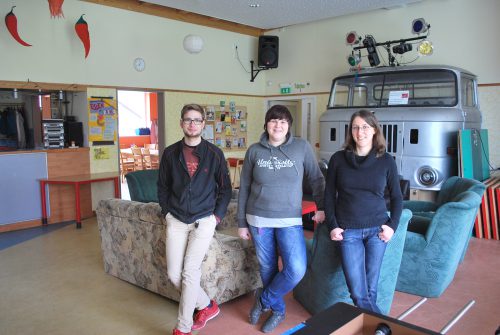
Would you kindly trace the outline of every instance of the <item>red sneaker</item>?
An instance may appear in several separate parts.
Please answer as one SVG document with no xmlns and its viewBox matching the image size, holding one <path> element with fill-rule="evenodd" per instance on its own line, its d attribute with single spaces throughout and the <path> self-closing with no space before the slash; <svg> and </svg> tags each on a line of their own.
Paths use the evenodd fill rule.
<svg viewBox="0 0 500 335">
<path fill-rule="evenodd" d="M 194 317 L 194 322 L 192 328 L 192 330 L 197 330 L 201 329 L 206 325 L 207 321 L 208 321 L 214 318 L 219 314 L 220 310 L 217 304 L 214 300 L 211 300 L 211 305 L 213 306 L 208 306 L 205 308 L 197 312 Z"/>
<path fill-rule="evenodd" d="M 191 332 L 187 333 L 182 332 L 176 328 L 174 329 L 173 330 L 173 335 L 192 335 L 192 333 Z"/>
</svg>

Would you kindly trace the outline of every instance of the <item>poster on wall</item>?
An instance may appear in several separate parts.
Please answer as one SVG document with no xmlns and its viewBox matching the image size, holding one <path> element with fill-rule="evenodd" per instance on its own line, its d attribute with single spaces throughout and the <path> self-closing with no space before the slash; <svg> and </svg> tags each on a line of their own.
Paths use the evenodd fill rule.
<svg viewBox="0 0 500 335">
<path fill-rule="evenodd" d="M 89 142 L 115 142 L 117 139 L 117 118 L 116 101 L 110 97 L 92 97 L 88 99 L 89 125 Z"/>
</svg>

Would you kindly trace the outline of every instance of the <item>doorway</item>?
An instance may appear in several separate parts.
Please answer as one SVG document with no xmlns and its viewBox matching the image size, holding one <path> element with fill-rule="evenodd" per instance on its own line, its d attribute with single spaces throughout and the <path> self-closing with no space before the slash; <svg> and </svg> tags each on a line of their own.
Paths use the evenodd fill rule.
<svg viewBox="0 0 500 335">
<path fill-rule="evenodd" d="M 316 122 L 316 97 L 294 96 L 292 97 L 275 97 L 265 100 L 265 110 L 267 110 L 271 107 L 279 104 L 287 107 L 292 115 L 294 122 L 291 130 L 294 137 L 305 139 L 310 143 L 317 156 L 318 154 L 317 142 L 318 140 L 315 122 Z"/>
<path fill-rule="evenodd" d="M 140 170 L 158 168 L 159 157 L 158 120 L 159 122 L 158 99 L 159 93 L 143 91 L 133 91 L 117 90 L 118 129 L 119 165 L 122 189 L 122 199 L 130 199 L 129 193 L 125 177 L 127 173 Z"/>
</svg>

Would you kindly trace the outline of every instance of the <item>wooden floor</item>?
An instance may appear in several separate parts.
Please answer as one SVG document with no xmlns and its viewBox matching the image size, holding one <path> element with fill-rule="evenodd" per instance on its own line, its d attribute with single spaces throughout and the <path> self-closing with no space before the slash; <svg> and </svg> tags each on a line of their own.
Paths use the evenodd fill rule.
<svg viewBox="0 0 500 335">
<path fill-rule="evenodd" d="M 82 229 L 76 230 L 74 225 L 68 225 L 26 240 L 0 250 L 0 334 L 48 334 L 52 335 L 83 334 L 113 335 L 136 334 L 144 335 L 170 334 L 176 322 L 177 304 L 167 299 L 139 288 L 104 273 L 100 247 L 100 240 L 95 218 L 84 220 Z M 476 300 L 476 305 L 447 333 L 451 335 L 493 334 L 500 324 L 500 241 L 472 239 L 464 262 L 460 267 L 452 284 L 439 299 L 431 299 L 404 320 L 438 332 L 456 312 L 471 299 Z M 221 305 L 221 314 L 197 334 L 260 334 L 259 327 L 247 324 L 247 313 L 253 302 L 253 295 L 249 294 Z M 311 317 L 290 294 L 287 298 L 287 317 L 284 323 L 277 328 L 274 334 L 279 334 Z M 419 297 L 396 292 L 390 316 L 397 316 L 418 301 Z"/>
</svg>

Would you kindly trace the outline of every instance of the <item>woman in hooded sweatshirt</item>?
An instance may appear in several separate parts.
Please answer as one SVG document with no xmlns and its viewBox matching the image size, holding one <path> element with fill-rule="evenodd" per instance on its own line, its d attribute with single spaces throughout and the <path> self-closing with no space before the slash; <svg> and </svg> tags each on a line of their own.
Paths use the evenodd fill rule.
<svg viewBox="0 0 500 335">
<path fill-rule="evenodd" d="M 264 132 L 261 136 L 260 141 L 250 146 L 246 153 L 241 175 L 238 205 L 239 236 L 244 239 L 253 239 L 258 257 L 263 288 L 257 290 L 255 303 L 249 314 L 249 323 L 256 324 L 263 313 L 271 312 L 261 330 L 265 332 L 270 332 L 285 319 L 285 309 L 284 296 L 293 289 L 304 276 L 307 264 L 306 251 L 302 225 L 302 190 L 304 177 L 311 187 L 318 210 L 312 220 L 322 222 L 325 216 L 323 209 L 324 178 L 320 170 L 311 146 L 307 141 L 293 137 L 290 131 L 293 121 L 290 111 L 284 106 L 276 105 L 268 110 L 265 117 Z M 279 272 L 278 263 L 279 254 L 284 267 Z"/>
<path fill-rule="evenodd" d="M 340 245 L 343 269 L 352 300 L 356 306 L 380 313 L 377 303 L 377 288 L 380 270 L 387 243 L 392 237 L 397 227 L 402 211 L 402 197 L 396 163 L 392 156 L 385 152 L 385 140 L 373 112 L 362 110 L 352 114 L 343 150 L 336 152 L 330 159 L 326 181 L 325 200 L 326 221 L 330 230 L 330 238 L 334 241 L 340 241 Z M 390 217 L 388 216 L 384 192 L 387 187 L 390 195 Z"/>
</svg>

